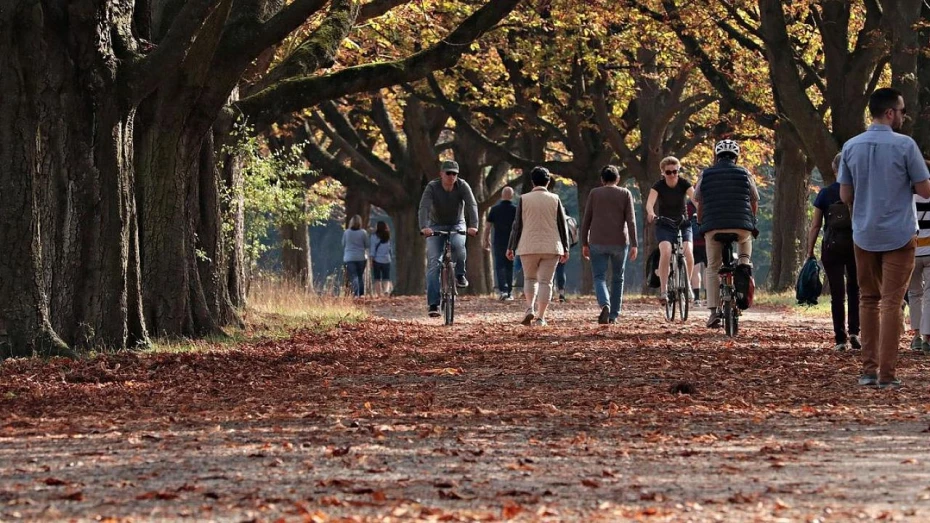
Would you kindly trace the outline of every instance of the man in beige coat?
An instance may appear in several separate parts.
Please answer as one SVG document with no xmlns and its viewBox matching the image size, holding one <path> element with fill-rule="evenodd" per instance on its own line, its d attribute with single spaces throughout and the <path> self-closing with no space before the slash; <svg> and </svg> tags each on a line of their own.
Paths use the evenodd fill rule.
<svg viewBox="0 0 930 523">
<path fill-rule="evenodd" d="M 524 275 L 524 293 L 527 305 L 526 311 L 522 324 L 530 326 L 535 318 L 537 327 L 547 325 L 545 314 L 552 295 L 553 277 L 558 263 L 567 261 L 569 256 L 569 236 L 565 211 L 558 196 L 549 192 L 547 188 L 551 179 L 549 171 L 543 167 L 535 167 L 530 174 L 534 189 L 520 198 L 506 256 L 511 260 L 517 255 L 521 256 Z"/>
</svg>

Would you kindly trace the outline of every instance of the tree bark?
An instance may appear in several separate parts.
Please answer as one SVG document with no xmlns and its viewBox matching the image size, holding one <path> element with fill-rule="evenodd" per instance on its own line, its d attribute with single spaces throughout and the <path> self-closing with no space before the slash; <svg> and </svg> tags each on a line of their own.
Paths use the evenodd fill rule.
<svg viewBox="0 0 930 523">
<path fill-rule="evenodd" d="M 494 287 L 493 280 L 493 274 L 491 268 L 490 253 L 486 252 L 481 246 L 480 233 L 486 225 L 486 215 L 479 212 L 479 234 L 474 237 L 466 237 L 466 246 L 467 258 L 466 262 L 467 278 L 469 281 L 469 286 L 466 290 L 467 294 L 480 295 L 486 295 L 491 293 Z"/>
<path fill-rule="evenodd" d="M 396 249 L 396 274 L 397 280 L 394 293 L 398 295 L 421 295 L 425 293 L 426 269 L 426 248 L 425 239 L 421 236 L 418 221 L 418 205 L 412 205 L 394 209 L 385 209 L 390 215 L 394 224 L 394 237 Z"/>
<path fill-rule="evenodd" d="M 577 185 L 577 193 L 579 213 L 578 221 L 579 233 L 583 222 L 586 204 L 590 191 L 601 185 L 593 178 L 584 178 L 576 181 Z M 593 294 L 593 276 L 591 270 L 590 261 L 581 259 L 581 271 L 580 292 L 583 294 Z"/>
<path fill-rule="evenodd" d="M 134 251 L 136 218 L 133 197 L 132 147 L 133 109 L 121 95 L 113 67 L 109 35 L 100 35 L 110 29 L 95 22 L 113 14 L 117 6 L 75 1 L 65 13 L 36 2 L 11 2 L 0 13 L 0 86 L 3 117 L 0 127 L 0 224 L 0 246 L 7 255 L 0 268 L 0 297 L 5 305 L 0 311 L 0 352 L 7 355 L 70 354 L 65 343 L 78 347 L 121 348 L 145 343 L 147 338 L 141 317 L 131 315 L 138 311 L 137 262 Z"/>
<path fill-rule="evenodd" d="M 810 175 L 807 159 L 798 143 L 779 126 L 776 130 L 776 137 L 774 161 L 776 170 L 774 208 L 773 215 L 771 265 L 769 276 L 769 286 L 773 292 L 781 292 L 790 289 L 795 285 L 798 272 L 805 257 L 805 250 L 808 228 L 806 208 Z M 799 208 L 806 209 L 799 213 Z"/>
<path fill-rule="evenodd" d="M 311 289 L 313 284 L 311 266 L 309 227 L 305 224 L 296 225 L 290 224 L 283 224 L 279 227 L 282 243 L 282 269 L 285 280 L 306 290 Z"/>
</svg>

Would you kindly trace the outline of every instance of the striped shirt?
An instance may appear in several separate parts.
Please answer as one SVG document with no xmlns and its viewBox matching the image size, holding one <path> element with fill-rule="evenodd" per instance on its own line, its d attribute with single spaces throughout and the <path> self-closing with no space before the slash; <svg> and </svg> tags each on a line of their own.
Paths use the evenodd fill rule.
<svg viewBox="0 0 930 523">
<path fill-rule="evenodd" d="M 930 198 L 923 198 L 918 195 L 914 195 L 914 201 L 918 226 L 918 231 L 916 256 L 930 256 Z"/>
</svg>

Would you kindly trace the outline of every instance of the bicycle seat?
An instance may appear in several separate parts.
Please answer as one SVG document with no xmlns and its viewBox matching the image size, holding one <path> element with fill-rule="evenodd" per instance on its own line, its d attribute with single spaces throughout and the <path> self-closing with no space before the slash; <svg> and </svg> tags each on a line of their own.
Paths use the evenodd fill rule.
<svg viewBox="0 0 930 523">
<path fill-rule="evenodd" d="M 738 235 L 734 233 L 718 233 L 714 235 L 714 240 L 721 243 L 727 244 L 735 242 L 738 240 Z"/>
</svg>

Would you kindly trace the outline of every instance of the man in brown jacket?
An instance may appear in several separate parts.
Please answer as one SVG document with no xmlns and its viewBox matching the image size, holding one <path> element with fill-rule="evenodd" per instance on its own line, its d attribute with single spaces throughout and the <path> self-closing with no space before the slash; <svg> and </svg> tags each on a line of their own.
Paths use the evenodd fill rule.
<svg viewBox="0 0 930 523">
<path fill-rule="evenodd" d="M 512 260 L 516 254 L 521 256 L 524 276 L 524 292 L 527 308 L 522 324 L 529 326 L 536 317 L 536 326 L 545 326 L 547 322 L 545 316 L 548 305 L 551 299 L 553 278 L 558 263 L 567 261 L 569 254 L 569 238 L 565 211 L 558 196 L 548 191 L 547 187 L 551 179 L 549 171 L 542 167 L 535 167 L 530 174 L 534 188 L 528 193 L 521 196 L 512 230 L 507 257 Z"/>
<path fill-rule="evenodd" d="M 608 165 L 600 172 L 603 186 L 590 191 L 585 206 L 581 230 L 582 254 L 584 258 L 590 259 L 596 297 L 601 310 L 598 319 L 598 324 L 615 323 L 621 311 L 625 268 L 628 252 L 630 261 L 635 261 L 637 257 L 637 241 L 636 226 L 632 195 L 629 190 L 618 186 L 619 180 L 619 172 L 615 166 Z M 606 280 L 608 262 L 612 267 L 612 288 L 608 291 Z"/>
</svg>

